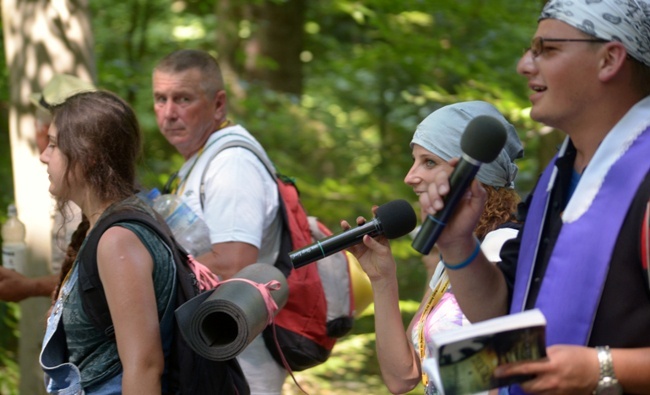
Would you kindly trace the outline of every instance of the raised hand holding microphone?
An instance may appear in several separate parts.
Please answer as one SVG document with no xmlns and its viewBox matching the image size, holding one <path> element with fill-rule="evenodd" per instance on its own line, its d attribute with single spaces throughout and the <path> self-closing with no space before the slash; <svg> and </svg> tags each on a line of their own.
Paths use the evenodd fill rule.
<svg viewBox="0 0 650 395">
<path fill-rule="evenodd" d="M 389 239 L 393 239 L 406 235 L 415 228 L 417 220 L 414 210 L 409 203 L 404 200 L 395 200 L 378 207 L 375 214 L 375 218 L 355 228 L 349 229 L 340 234 L 334 235 L 319 241 L 311 245 L 295 251 L 292 251 L 289 255 L 294 267 L 298 268 L 322 258 L 338 252 L 351 246 L 362 242 L 364 236 L 369 235 L 373 237 L 380 235 L 384 235 Z"/>
<path fill-rule="evenodd" d="M 424 255 L 428 254 L 444 229 L 448 220 L 454 212 L 454 210 L 479 170 L 481 164 L 491 162 L 496 159 L 503 148 L 507 138 L 507 133 L 503 124 L 494 117 L 483 115 L 472 119 L 465 129 L 460 143 L 463 154 L 449 178 L 449 191 L 443 198 L 443 207 L 434 215 L 428 215 L 425 219 L 421 228 L 412 244 L 413 248 Z"/>
</svg>

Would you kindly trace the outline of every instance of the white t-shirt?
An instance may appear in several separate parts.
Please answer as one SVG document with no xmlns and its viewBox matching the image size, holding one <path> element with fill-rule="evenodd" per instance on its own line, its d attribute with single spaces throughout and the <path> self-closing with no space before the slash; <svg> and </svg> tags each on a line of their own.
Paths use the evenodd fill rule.
<svg viewBox="0 0 650 395">
<path fill-rule="evenodd" d="M 499 228 L 486 234 L 481 244 L 481 250 L 490 262 L 501 262 L 500 253 L 501 249 L 506 241 L 516 238 L 518 234 L 518 230 L 510 227 L 502 227 L 504 228 Z"/>
<path fill-rule="evenodd" d="M 257 145 L 260 152 L 266 152 L 251 134 L 238 124 L 220 130 L 210 136 L 203 150 L 187 160 L 179 171 L 180 182 L 177 193 L 182 196 L 185 203 L 206 222 L 210 231 L 210 239 L 212 244 L 232 241 L 248 243 L 259 249 L 258 263 L 274 264 L 279 254 L 281 229 L 277 183 L 257 156 L 246 148 L 238 147 L 225 149 L 212 159 L 215 152 L 226 143 L 233 140 L 241 140 L 241 136 Z M 258 335 L 243 351 L 237 358 L 248 381 L 252 395 L 280 395 L 287 371 L 275 361 L 266 347 L 262 335 Z M 204 195 L 203 208 L 201 207 L 200 186 L 206 166 L 204 181 Z"/>
<path fill-rule="evenodd" d="M 279 249 L 281 229 L 281 219 L 278 213 L 279 206 L 277 184 L 254 153 L 242 147 L 229 148 L 222 151 L 211 160 L 218 148 L 227 142 L 244 137 L 257 145 L 263 153 L 263 148 L 249 132 L 239 125 L 235 125 L 220 130 L 209 137 L 204 149 L 187 160 L 178 172 L 180 181 L 178 192 L 193 211 L 205 221 L 210 231 L 211 244 L 236 241 L 251 244 L 259 249 L 258 262 L 275 263 Z M 209 165 L 204 178 L 204 201 L 201 209 L 200 188 L 205 167 Z"/>
</svg>

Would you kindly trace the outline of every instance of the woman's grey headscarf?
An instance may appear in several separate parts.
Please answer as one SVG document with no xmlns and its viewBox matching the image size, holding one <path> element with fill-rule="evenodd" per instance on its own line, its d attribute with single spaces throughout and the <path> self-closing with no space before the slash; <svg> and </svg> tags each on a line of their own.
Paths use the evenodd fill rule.
<svg viewBox="0 0 650 395">
<path fill-rule="evenodd" d="M 485 115 L 494 117 L 504 124 L 507 132 L 507 138 L 505 146 L 495 161 L 481 165 L 477 175 L 478 180 L 484 184 L 498 188 L 503 187 L 514 188 L 514 182 L 518 169 L 513 160 L 523 157 L 523 147 L 515 129 L 494 106 L 486 102 L 478 101 L 470 101 L 445 106 L 435 111 L 427 117 L 418 125 L 410 145 L 416 144 L 438 156 L 446 161 L 462 155 L 460 144 L 461 137 L 469 122 L 477 116 Z"/>
<path fill-rule="evenodd" d="M 623 44 L 629 55 L 650 67 L 650 2 L 643 0 L 550 0 L 546 4 L 538 20 L 550 18 L 559 20 L 568 24 L 589 35 L 610 41 L 618 41 Z"/>
</svg>

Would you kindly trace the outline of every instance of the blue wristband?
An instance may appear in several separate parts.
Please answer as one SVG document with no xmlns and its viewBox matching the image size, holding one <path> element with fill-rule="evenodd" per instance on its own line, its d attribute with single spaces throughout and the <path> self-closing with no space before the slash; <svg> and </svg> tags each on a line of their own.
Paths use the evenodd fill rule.
<svg viewBox="0 0 650 395">
<path fill-rule="evenodd" d="M 458 270 L 463 268 L 469 265 L 478 256 L 480 249 L 480 242 L 476 239 L 475 238 L 476 246 L 475 248 L 469 257 L 465 260 L 459 263 L 454 265 L 450 265 L 443 261 L 442 254 L 440 254 L 440 261 L 443 263 L 444 267 L 450 270 Z"/>
</svg>

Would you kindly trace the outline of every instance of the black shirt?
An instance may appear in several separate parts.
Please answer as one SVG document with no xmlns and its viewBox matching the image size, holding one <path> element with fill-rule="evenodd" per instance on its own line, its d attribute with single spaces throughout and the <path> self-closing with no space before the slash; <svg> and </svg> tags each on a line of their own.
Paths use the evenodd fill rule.
<svg viewBox="0 0 650 395">
<path fill-rule="evenodd" d="M 620 233 L 612 236 L 617 238 L 601 300 L 598 307 L 591 335 L 588 342 L 588 346 L 605 345 L 627 348 L 650 346 L 650 294 L 647 277 L 642 266 L 640 247 L 643 218 L 650 195 L 650 172 L 640 186 L 624 220 Z M 544 278 L 544 274 L 562 226 L 561 216 L 568 197 L 575 156 L 575 148 L 569 147 L 565 155 L 556 161 L 558 172 L 556 182 L 551 194 L 548 211 L 533 272 L 533 279 L 525 309 L 533 308 Z M 522 231 L 517 238 L 506 242 L 501 251 L 502 262 L 498 264 L 505 276 L 511 302 Z M 520 204 L 518 215 L 524 222 L 531 199 L 530 195 L 524 203 Z M 607 232 L 607 229 L 594 229 L 594 232 Z M 583 242 L 589 243 L 590 239 Z"/>
</svg>

